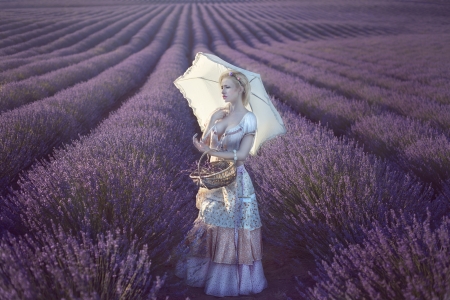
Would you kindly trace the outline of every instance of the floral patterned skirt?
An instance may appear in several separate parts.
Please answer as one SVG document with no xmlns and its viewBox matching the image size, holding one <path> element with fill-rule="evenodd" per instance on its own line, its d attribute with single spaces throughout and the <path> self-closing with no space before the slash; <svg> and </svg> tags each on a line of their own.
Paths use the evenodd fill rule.
<svg viewBox="0 0 450 300">
<path fill-rule="evenodd" d="M 243 165 L 237 168 L 237 179 L 229 185 L 221 188 L 209 190 L 204 188 L 199 189 L 196 200 L 196 205 L 199 210 L 199 214 L 192 229 L 187 235 L 186 242 L 188 248 L 187 255 L 177 263 L 176 275 L 185 279 L 188 285 L 199 287 L 205 287 L 205 294 L 217 296 L 229 296 L 246 295 L 261 292 L 267 285 L 261 261 L 262 255 L 261 223 L 256 198 L 251 180 Z"/>
</svg>

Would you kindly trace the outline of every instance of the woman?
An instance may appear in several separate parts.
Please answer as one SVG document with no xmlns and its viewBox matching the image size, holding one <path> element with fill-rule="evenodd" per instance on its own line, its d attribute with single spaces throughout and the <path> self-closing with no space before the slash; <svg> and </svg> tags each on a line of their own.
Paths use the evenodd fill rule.
<svg viewBox="0 0 450 300">
<path fill-rule="evenodd" d="M 205 287 L 205 294 L 217 296 L 236 296 L 240 294 L 246 295 L 261 292 L 267 285 L 261 261 L 262 255 L 261 223 L 256 198 L 251 180 L 244 166 L 244 162 L 252 147 L 257 127 L 256 118 L 254 114 L 246 109 L 250 96 L 250 84 L 244 74 L 236 71 L 226 71 L 220 76 L 219 81 L 226 106 L 213 112 L 201 140 L 193 139 L 194 146 L 201 152 L 208 152 L 211 156 L 211 161 L 236 159 L 237 171 L 236 181 L 227 186 L 211 190 L 200 188 L 197 195 L 196 205 L 199 210 L 199 214 L 192 229 L 187 236 L 189 251 L 187 258 L 177 264 L 177 275 L 186 279 L 187 284 L 196 287 Z"/>
</svg>

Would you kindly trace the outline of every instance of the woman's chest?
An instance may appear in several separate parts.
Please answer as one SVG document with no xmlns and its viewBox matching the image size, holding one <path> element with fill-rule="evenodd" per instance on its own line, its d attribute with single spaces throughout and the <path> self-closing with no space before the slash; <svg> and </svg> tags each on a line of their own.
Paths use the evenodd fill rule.
<svg viewBox="0 0 450 300">
<path fill-rule="evenodd" d="M 243 136 L 243 130 L 242 126 L 238 125 L 231 128 L 226 129 L 223 133 L 219 135 L 216 131 L 212 130 L 212 147 L 217 149 L 226 150 L 239 149 L 240 142 Z"/>
</svg>

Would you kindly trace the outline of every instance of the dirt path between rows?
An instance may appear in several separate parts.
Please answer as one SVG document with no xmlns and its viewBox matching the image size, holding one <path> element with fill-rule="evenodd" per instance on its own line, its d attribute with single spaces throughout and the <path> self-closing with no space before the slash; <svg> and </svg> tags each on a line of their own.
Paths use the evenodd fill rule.
<svg viewBox="0 0 450 300">
<path fill-rule="evenodd" d="M 258 294 L 246 296 L 228 297 L 218 297 L 206 295 L 202 288 L 195 288 L 184 286 L 180 280 L 170 274 L 168 283 L 160 295 L 169 295 L 168 300 L 184 300 L 188 297 L 192 300 L 213 300 L 222 299 L 245 300 L 251 300 L 255 299 L 262 300 L 283 300 L 289 297 L 293 300 L 299 300 L 303 299 L 296 290 L 296 285 L 295 275 L 306 287 L 311 287 L 314 282 L 308 272 L 314 272 L 315 268 L 315 263 L 310 255 L 301 255 L 287 252 L 285 249 L 265 243 L 263 261 L 264 272 L 268 282 L 268 287 L 262 292 Z"/>
</svg>

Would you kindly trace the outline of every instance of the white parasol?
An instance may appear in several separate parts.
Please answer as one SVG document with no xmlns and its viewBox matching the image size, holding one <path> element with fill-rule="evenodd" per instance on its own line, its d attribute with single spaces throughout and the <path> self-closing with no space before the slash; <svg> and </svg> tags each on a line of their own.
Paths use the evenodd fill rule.
<svg viewBox="0 0 450 300">
<path fill-rule="evenodd" d="M 191 67 L 181 76 L 174 81 L 175 86 L 179 89 L 190 105 L 202 131 L 205 131 L 205 124 L 214 110 L 225 105 L 221 92 L 218 80 L 220 76 L 224 71 L 232 69 L 243 73 L 249 80 L 251 87 L 251 95 L 247 109 L 253 112 L 257 119 L 257 131 L 252 149 L 250 151 L 250 155 L 255 155 L 260 146 L 266 141 L 286 132 L 284 124 L 281 117 L 273 105 L 263 85 L 260 75 L 235 66 L 211 54 L 199 52 L 196 56 Z"/>
</svg>

